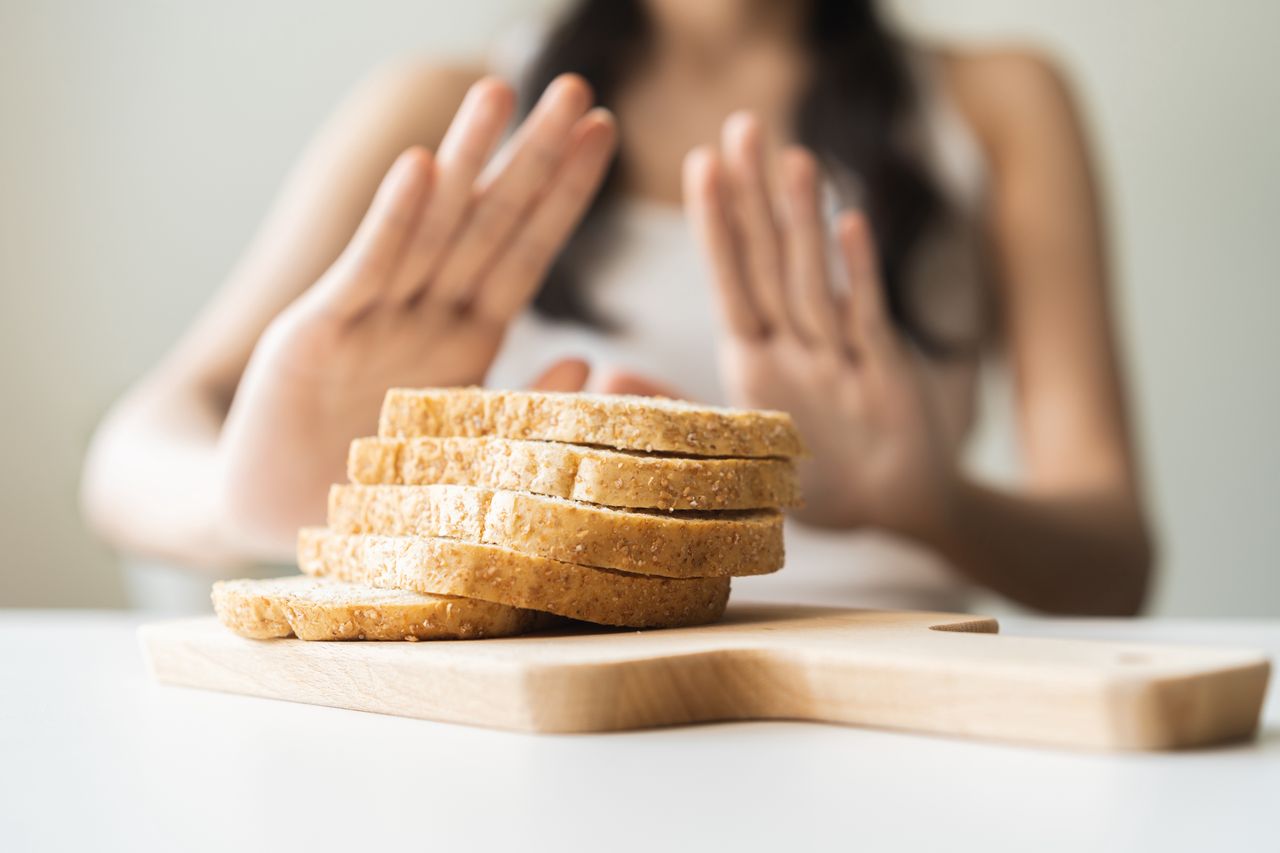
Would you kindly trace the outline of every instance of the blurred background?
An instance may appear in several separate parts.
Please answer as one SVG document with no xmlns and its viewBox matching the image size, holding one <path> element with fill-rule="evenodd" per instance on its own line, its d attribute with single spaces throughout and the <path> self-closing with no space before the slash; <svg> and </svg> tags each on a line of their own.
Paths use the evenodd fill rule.
<svg viewBox="0 0 1280 853">
<path fill-rule="evenodd" d="M 0 362 L 4 364 L 0 432 L 0 606 L 121 606 L 125 599 L 115 559 L 80 523 L 76 496 L 81 457 L 96 421 L 115 396 L 167 348 L 214 290 L 246 242 L 285 171 L 311 132 L 351 84 L 388 59 L 417 54 L 443 58 L 474 58 L 511 27 L 556 7 L 545 0 L 477 0 L 447 4 L 411 0 L 223 2 L 0 0 Z M 1150 612 L 1165 615 L 1280 615 L 1280 333 L 1280 237 L 1280 100 L 1276 96 L 1275 32 L 1280 31 L 1280 4 L 1264 0 L 1212 4 L 1189 0 L 898 0 L 887 5 L 909 32 L 956 41 L 1033 43 L 1049 50 L 1070 72 L 1089 121 L 1109 208 L 1120 315 L 1150 492 L 1161 535 L 1161 572 Z"/>
</svg>

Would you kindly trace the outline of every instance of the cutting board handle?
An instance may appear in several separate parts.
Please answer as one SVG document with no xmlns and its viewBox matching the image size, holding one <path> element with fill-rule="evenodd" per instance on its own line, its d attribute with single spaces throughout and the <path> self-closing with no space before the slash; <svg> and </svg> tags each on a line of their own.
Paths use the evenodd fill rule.
<svg viewBox="0 0 1280 853">
<path fill-rule="evenodd" d="M 737 662 L 756 670 L 750 679 L 760 686 L 744 716 L 803 719 L 1044 744 L 1105 749 L 1166 749 L 1209 744 L 1248 737 L 1256 731 L 1270 666 L 1261 653 L 1226 649 L 1020 637 L 983 633 L 986 623 L 960 622 L 921 630 L 908 637 L 888 631 L 878 643 L 875 632 L 860 634 L 857 643 L 806 642 L 762 647 Z"/>
</svg>

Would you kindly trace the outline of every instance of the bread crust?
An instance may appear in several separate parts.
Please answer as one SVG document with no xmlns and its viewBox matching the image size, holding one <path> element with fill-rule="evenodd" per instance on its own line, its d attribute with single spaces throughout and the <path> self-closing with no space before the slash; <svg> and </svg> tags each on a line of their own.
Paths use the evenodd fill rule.
<svg viewBox="0 0 1280 853">
<path fill-rule="evenodd" d="M 516 490 L 613 507 L 673 510 L 736 510 L 793 507 L 801 504 L 794 461 L 776 458 L 683 458 L 551 442 L 491 437 L 420 437 L 411 439 L 359 438 L 352 442 L 348 458 L 348 478 L 354 483 L 373 485 L 410 485 L 445 484 Z"/>
<path fill-rule="evenodd" d="M 523 492 L 448 485 L 401 486 L 335 485 L 330 490 L 328 525 L 335 533 L 440 537 L 493 545 L 574 564 L 677 578 L 738 576 L 770 573 L 781 568 L 784 560 L 782 514 L 775 510 L 686 514 L 621 510 Z"/>
<path fill-rule="evenodd" d="M 712 623 L 722 616 L 729 596 L 728 578 L 677 579 L 590 568 L 492 546 L 447 539 L 338 534 L 322 528 L 302 528 L 298 540 L 298 563 L 305 574 L 386 588 L 397 588 L 438 595 L 455 595 L 540 611 L 599 624 L 640 628 L 676 627 Z"/>
<path fill-rule="evenodd" d="M 487 601 L 379 588 L 300 575 L 281 578 L 218 581 L 213 586 L 211 597 L 218 617 L 225 626 L 241 636 L 257 639 L 295 637 L 307 641 L 474 639 L 517 635 L 538 627 L 545 618 L 543 614 Z"/>
<path fill-rule="evenodd" d="M 495 391 L 476 388 L 414 389 L 390 388 L 381 409 L 379 435 L 387 439 L 423 436 L 490 436 L 564 442 L 639 451 L 718 457 L 796 457 L 805 452 L 793 420 L 785 412 L 707 407 L 662 398 L 521 391 Z"/>
</svg>

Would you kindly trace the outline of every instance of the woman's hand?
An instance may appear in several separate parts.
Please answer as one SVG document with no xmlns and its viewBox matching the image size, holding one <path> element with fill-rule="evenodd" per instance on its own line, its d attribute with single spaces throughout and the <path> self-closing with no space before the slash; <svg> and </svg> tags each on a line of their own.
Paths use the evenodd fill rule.
<svg viewBox="0 0 1280 853">
<path fill-rule="evenodd" d="M 593 393 L 623 395 L 661 397 L 672 399 L 691 399 L 670 385 L 630 370 L 611 367 L 593 368 L 584 360 L 579 358 L 561 358 L 545 369 L 530 386 L 535 389 L 545 391 L 572 392 L 589 391 Z"/>
<path fill-rule="evenodd" d="M 322 521 L 328 484 L 342 479 L 350 439 L 374 431 L 382 397 L 388 387 L 474 384 L 482 382 L 511 320 L 524 308 L 598 187 L 616 143 L 612 117 L 602 109 L 591 110 L 591 90 L 577 77 L 565 76 L 553 83 L 525 122 L 494 159 L 489 158 L 513 111 L 514 97 L 508 86 L 490 78 L 473 85 L 435 155 L 419 148 L 406 151 L 388 172 L 354 238 L 331 268 L 268 327 L 249 361 L 218 443 L 224 507 L 235 531 L 263 549 L 278 550 L 291 540 L 297 525 Z"/>
<path fill-rule="evenodd" d="M 871 525 L 926 537 L 945 514 L 955 466 L 944 448 L 915 356 L 901 340 L 887 314 L 872 240 L 864 217 L 847 211 L 837 221 L 837 235 L 848 291 L 837 294 L 828 262 L 828 239 L 818 200 L 818 169 L 811 153 L 791 147 L 767 170 L 760 126 L 750 114 L 735 114 L 725 124 L 721 154 L 708 147 L 692 151 L 685 164 L 685 202 L 697 236 L 709 260 L 722 314 L 721 370 L 728 395 L 735 405 L 786 410 L 794 416 L 812 456 L 799 465 L 806 504 L 802 519 L 829 526 Z M 771 194 L 766 175 L 777 175 L 782 191 Z"/>
</svg>

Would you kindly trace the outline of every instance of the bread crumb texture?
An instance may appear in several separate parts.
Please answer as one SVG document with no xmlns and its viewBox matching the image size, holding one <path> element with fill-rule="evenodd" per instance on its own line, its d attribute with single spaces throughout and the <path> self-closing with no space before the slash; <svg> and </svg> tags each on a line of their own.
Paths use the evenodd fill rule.
<svg viewBox="0 0 1280 853">
<path fill-rule="evenodd" d="M 544 619 L 541 613 L 482 600 L 436 595 L 301 576 L 280 578 L 218 581 L 212 588 L 212 600 L 219 620 L 240 636 L 257 639 L 292 637 L 310 641 L 344 640 L 445 640 L 511 636 L 537 628 Z"/>
<path fill-rule="evenodd" d="M 379 436 L 386 438 L 406 438 L 422 436 L 491 436 L 596 445 L 627 450 L 719 457 L 795 457 L 804 453 L 798 430 L 785 412 L 708 407 L 663 398 L 522 391 L 495 391 L 476 388 L 388 390 L 380 416 Z"/>
<path fill-rule="evenodd" d="M 397 486 L 334 485 L 330 492 L 328 525 L 335 533 L 438 537 L 488 544 L 580 565 L 679 578 L 751 575 L 775 572 L 784 564 L 782 514 L 775 510 L 675 514 L 658 511 L 621 510 L 528 493 L 452 485 Z"/>
<path fill-rule="evenodd" d="M 672 578 L 599 569 L 526 554 L 491 545 L 436 538 L 338 534 L 320 528 L 303 528 L 298 535 L 298 565 L 308 575 L 379 587 L 470 598 L 540 611 L 599 624 L 640 628 L 676 627 L 712 623 L 723 615 L 731 586 L 728 578 Z"/>
<path fill-rule="evenodd" d="M 798 481 L 794 461 L 780 458 L 684 458 L 550 442 L 488 437 L 421 437 L 410 439 L 359 438 L 352 442 L 348 459 L 348 476 L 353 483 L 373 485 L 465 485 L 521 491 L 612 507 L 672 510 L 736 510 L 790 507 L 800 505 Z"/>
</svg>

